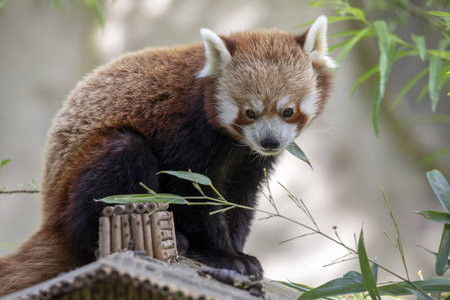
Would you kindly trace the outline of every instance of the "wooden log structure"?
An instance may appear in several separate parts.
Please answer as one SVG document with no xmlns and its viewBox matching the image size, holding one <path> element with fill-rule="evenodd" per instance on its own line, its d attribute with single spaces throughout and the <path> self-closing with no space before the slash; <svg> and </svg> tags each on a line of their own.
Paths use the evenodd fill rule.
<svg viewBox="0 0 450 300">
<path fill-rule="evenodd" d="M 99 258 L 103 258 L 111 254 L 125 250 L 146 251 L 147 256 L 170 262 L 175 260 L 178 254 L 177 249 L 173 216 L 172 212 L 167 211 L 169 205 L 156 203 L 127 203 L 126 205 L 106 206 L 103 210 L 102 215 L 99 220 Z"/>
</svg>

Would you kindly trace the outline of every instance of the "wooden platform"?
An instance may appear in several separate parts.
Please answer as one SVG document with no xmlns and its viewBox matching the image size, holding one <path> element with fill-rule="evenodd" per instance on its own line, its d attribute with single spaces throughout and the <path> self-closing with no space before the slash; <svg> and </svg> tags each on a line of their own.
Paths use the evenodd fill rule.
<svg viewBox="0 0 450 300">
<path fill-rule="evenodd" d="M 68 273 L 62 274 L 52 279 L 7 296 L 2 299 L 114 299 L 231 299 L 298 299 L 299 293 L 295 290 L 266 279 L 256 282 L 251 281 L 248 277 L 224 270 L 218 270 L 180 256 L 176 261 L 171 263 L 148 257 L 140 252 L 126 251 L 128 252 L 116 253 Z M 227 283 L 220 281 L 207 273 L 216 274 L 220 273 L 225 276 Z"/>
</svg>

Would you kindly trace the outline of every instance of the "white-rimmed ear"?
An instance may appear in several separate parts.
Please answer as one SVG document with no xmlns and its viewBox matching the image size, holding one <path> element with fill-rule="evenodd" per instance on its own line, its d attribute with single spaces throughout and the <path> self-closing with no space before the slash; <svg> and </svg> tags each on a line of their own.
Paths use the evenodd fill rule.
<svg viewBox="0 0 450 300">
<path fill-rule="evenodd" d="M 328 56 L 327 35 L 327 17 L 323 15 L 318 17 L 316 21 L 312 24 L 307 33 L 306 36 L 303 47 L 304 52 L 308 53 L 312 58 L 317 57 L 324 59 L 326 63 L 329 68 L 334 68 L 337 66 L 332 58 Z"/>
<path fill-rule="evenodd" d="M 217 34 L 210 30 L 203 27 L 200 32 L 204 43 L 205 49 L 206 62 L 204 68 L 198 73 L 197 77 L 206 77 L 214 75 L 220 73 L 231 60 L 231 55 L 224 42 Z"/>
</svg>

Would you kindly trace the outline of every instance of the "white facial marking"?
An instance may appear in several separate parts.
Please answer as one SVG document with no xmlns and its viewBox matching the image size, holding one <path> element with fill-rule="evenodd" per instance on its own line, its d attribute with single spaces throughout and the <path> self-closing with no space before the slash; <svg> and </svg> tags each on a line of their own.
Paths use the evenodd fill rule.
<svg viewBox="0 0 450 300">
<path fill-rule="evenodd" d="M 308 115 L 310 120 L 316 116 L 318 111 L 318 99 L 317 92 L 313 91 L 315 92 L 310 93 L 308 96 L 303 99 L 300 105 L 300 108 L 302 112 Z"/>
<path fill-rule="evenodd" d="M 231 129 L 235 121 L 238 116 L 239 111 L 239 107 L 234 103 L 233 99 L 232 99 L 228 97 L 225 98 L 217 99 L 217 111 L 220 122 L 225 128 Z"/>
<path fill-rule="evenodd" d="M 248 97 L 248 99 L 251 105 L 250 105 L 247 107 L 244 108 L 249 109 L 250 109 L 254 111 L 258 114 L 262 112 L 264 108 L 264 104 L 261 100 L 256 97 L 250 96 L 252 97 Z"/>
<path fill-rule="evenodd" d="M 279 102 L 278 100 L 277 109 L 278 111 L 282 111 L 285 107 L 288 102 L 289 102 L 290 98 L 289 96 L 285 96 L 287 97 L 283 97 Z"/>
</svg>

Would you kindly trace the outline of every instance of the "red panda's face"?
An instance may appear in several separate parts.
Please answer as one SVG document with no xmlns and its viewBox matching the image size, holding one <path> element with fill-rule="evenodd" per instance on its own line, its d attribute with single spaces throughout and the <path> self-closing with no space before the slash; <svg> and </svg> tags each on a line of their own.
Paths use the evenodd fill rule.
<svg viewBox="0 0 450 300">
<path fill-rule="evenodd" d="M 208 105 L 210 121 L 225 130 L 233 137 L 261 155 L 276 155 L 283 151 L 300 133 L 305 126 L 321 112 L 328 96 L 331 79 L 330 69 L 335 66 L 331 58 L 327 56 L 326 35 L 327 18 L 321 15 L 304 35 L 297 36 L 277 31 L 259 31 L 235 33 L 227 37 L 220 37 L 206 28 L 201 31 L 205 46 L 206 64 L 197 77 L 214 77 L 214 87 L 213 104 Z"/>
<path fill-rule="evenodd" d="M 238 53 L 217 80 L 215 95 L 217 117 L 222 127 L 226 129 L 236 139 L 262 155 L 275 155 L 281 152 L 296 138 L 311 119 L 318 113 L 320 100 L 316 87 L 316 76 L 311 65 L 298 49 L 298 59 L 279 57 L 275 62 L 260 61 L 256 58 L 251 61 L 241 62 Z"/>
</svg>

